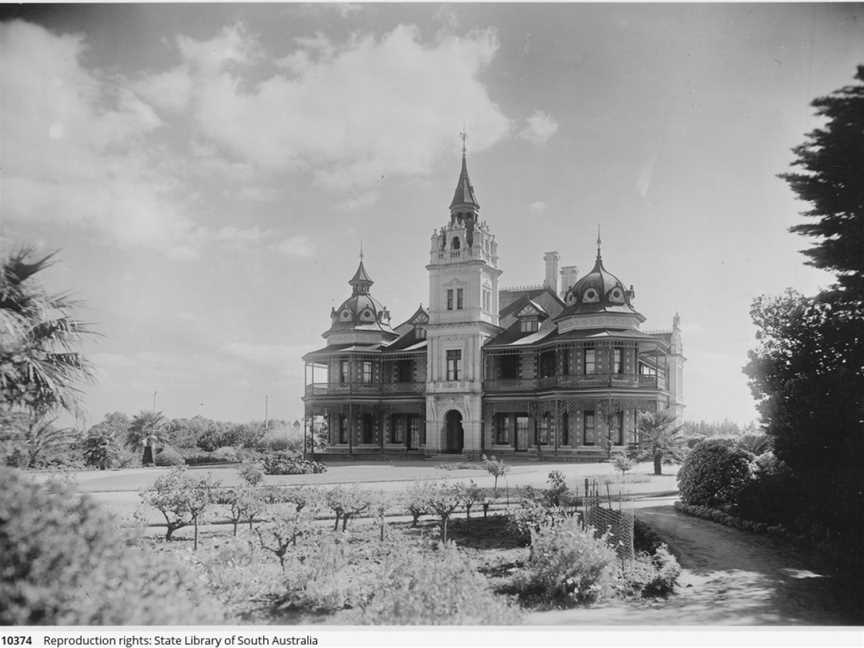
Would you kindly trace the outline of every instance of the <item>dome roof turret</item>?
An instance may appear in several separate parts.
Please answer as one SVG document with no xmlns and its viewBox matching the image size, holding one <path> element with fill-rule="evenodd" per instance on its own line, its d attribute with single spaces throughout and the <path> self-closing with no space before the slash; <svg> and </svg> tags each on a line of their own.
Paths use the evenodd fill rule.
<svg viewBox="0 0 864 648">
<path fill-rule="evenodd" d="M 645 320 L 632 306 L 631 302 L 635 295 L 633 287 L 626 288 L 621 280 L 604 267 L 600 249 L 600 242 L 598 237 L 598 252 L 593 268 L 566 291 L 564 300 L 567 305 L 560 318 L 578 314 L 615 313 L 636 315 L 641 322 Z"/>
<path fill-rule="evenodd" d="M 331 326 L 329 331 L 325 333 L 325 337 L 335 333 L 341 333 L 354 331 L 375 332 L 380 332 L 395 336 L 390 324 L 390 311 L 369 293 L 374 281 L 368 276 L 362 258 L 354 275 L 348 282 L 352 287 L 352 295 L 337 308 L 331 310 Z"/>
</svg>

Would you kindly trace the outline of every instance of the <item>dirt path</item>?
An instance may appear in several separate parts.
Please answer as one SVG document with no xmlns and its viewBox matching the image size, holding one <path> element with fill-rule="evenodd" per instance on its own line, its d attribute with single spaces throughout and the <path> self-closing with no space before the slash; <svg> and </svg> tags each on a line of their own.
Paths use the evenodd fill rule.
<svg viewBox="0 0 864 648">
<path fill-rule="evenodd" d="M 818 564 L 818 559 L 798 551 L 787 542 L 761 535 L 748 533 L 679 513 L 671 505 L 638 509 L 638 516 L 653 527 L 677 555 L 683 569 L 678 592 L 666 601 L 652 602 L 616 603 L 587 609 L 537 613 L 530 616 L 528 623 L 613 625 L 622 624 L 660 625 L 858 625 L 864 623 L 864 607 L 860 598 L 855 600 L 843 582 Z"/>
</svg>

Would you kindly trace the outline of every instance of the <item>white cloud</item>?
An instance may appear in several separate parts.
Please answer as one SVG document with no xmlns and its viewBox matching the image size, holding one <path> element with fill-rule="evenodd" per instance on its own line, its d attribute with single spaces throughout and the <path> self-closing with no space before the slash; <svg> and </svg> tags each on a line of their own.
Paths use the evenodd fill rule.
<svg viewBox="0 0 864 648">
<path fill-rule="evenodd" d="M 314 255 L 315 251 L 314 246 L 307 236 L 301 235 L 297 235 L 285 239 L 275 245 L 275 249 L 282 254 L 287 256 L 310 257 Z"/>
<path fill-rule="evenodd" d="M 536 201 L 529 204 L 529 209 L 531 213 L 536 215 L 544 212 L 547 208 L 547 203 L 543 201 Z"/>
<path fill-rule="evenodd" d="M 519 136 L 535 144 L 542 144 L 548 141 L 557 131 L 559 126 L 557 122 L 552 116 L 545 112 L 540 110 L 535 110 L 535 112 L 526 119 L 526 125 L 520 133 Z"/>
<path fill-rule="evenodd" d="M 272 172 L 311 168 L 318 183 L 339 191 L 369 189 L 381 176 L 427 174 L 437 156 L 451 149 L 457 128 L 466 122 L 472 132 L 472 149 L 481 151 L 508 134 L 511 125 L 476 77 L 492 60 L 498 47 L 494 31 L 475 31 L 464 37 L 445 36 L 430 44 L 423 43 L 416 27 L 401 25 L 381 37 L 355 36 L 339 47 L 321 35 L 299 41 L 297 50 L 276 63 L 289 69 L 291 74 L 277 73 L 250 85 L 241 65 L 253 60 L 259 44 L 241 30 L 233 29 L 205 42 L 183 41 L 184 66 L 193 76 L 193 114 L 201 133 L 235 156 Z M 242 64 L 228 67 L 227 61 Z"/>
<path fill-rule="evenodd" d="M 194 249 L 198 231 L 187 210 L 175 179 L 159 170 L 149 159 L 146 138 L 163 124 L 153 109 L 120 84 L 83 69 L 80 59 L 85 47 L 82 36 L 54 35 L 40 27 L 19 21 L 0 24 L 0 87 L 3 98 L 3 117 L 0 121 L 3 172 L 2 201 L 6 215 L 14 219 L 35 222 L 65 222 L 96 230 L 122 245 L 143 245 L 176 253 L 178 248 Z"/>
</svg>

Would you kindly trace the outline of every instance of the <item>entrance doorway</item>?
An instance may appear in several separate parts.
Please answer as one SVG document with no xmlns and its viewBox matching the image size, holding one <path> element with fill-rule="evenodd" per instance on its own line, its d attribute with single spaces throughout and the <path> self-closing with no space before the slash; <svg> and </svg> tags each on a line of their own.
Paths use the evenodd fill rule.
<svg viewBox="0 0 864 648">
<path fill-rule="evenodd" d="M 446 431 L 445 448 L 445 452 L 450 453 L 462 453 L 464 442 L 464 433 L 462 423 L 462 414 L 455 410 L 449 410 L 445 417 Z"/>
</svg>

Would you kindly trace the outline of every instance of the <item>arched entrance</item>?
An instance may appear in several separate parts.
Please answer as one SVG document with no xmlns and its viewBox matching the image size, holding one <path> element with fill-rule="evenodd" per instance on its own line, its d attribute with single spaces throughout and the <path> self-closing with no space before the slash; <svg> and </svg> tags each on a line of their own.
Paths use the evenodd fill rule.
<svg viewBox="0 0 864 648">
<path fill-rule="evenodd" d="M 462 423 L 462 417 L 461 413 L 455 410 L 451 410 L 446 413 L 445 420 L 445 452 L 452 453 L 462 453 L 464 442 L 464 433 Z"/>
</svg>

